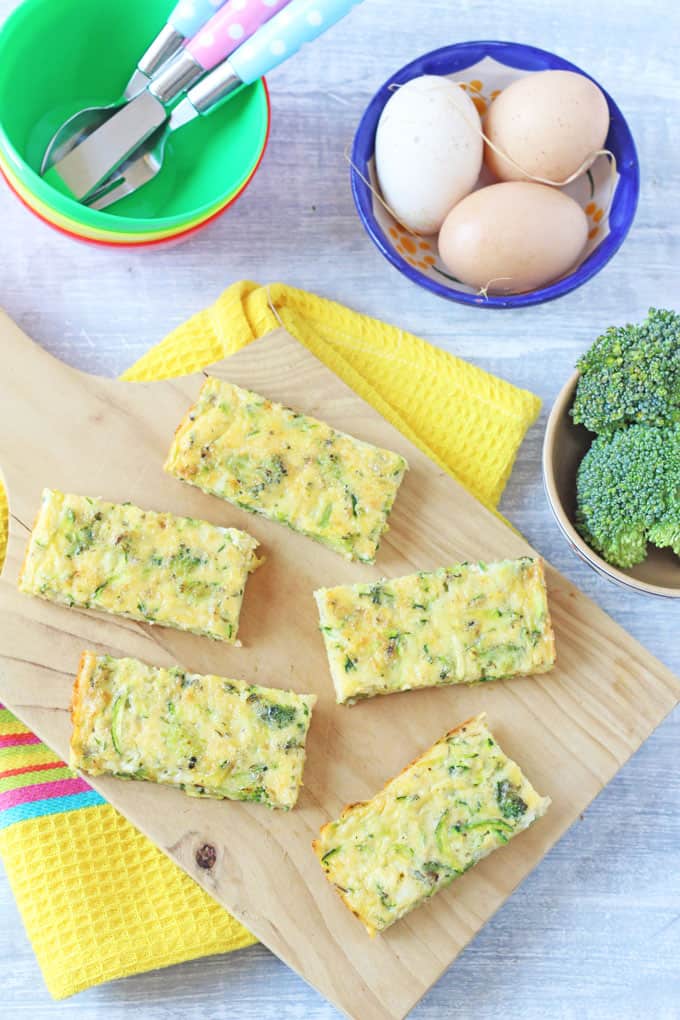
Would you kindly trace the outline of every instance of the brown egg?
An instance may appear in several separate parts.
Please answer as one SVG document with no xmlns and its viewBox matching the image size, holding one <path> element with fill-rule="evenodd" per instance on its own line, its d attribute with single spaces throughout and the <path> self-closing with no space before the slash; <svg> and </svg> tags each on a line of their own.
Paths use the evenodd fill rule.
<svg viewBox="0 0 680 1020">
<path fill-rule="evenodd" d="M 450 211 L 439 234 L 439 254 L 449 272 L 464 283 L 491 293 L 520 293 L 536 289 L 560 277 L 575 265 L 586 245 L 588 230 L 587 216 L 576 201 L 558 189 L 527 182 L 506 182 L 485 187 L 469 195 Z"/>
<path fill-rule="evenodd" d="M 587 170 L 589 157 L 603 148 L 609 127 L 609 110 L 603 93 L 592 81 L 583 75 L 568 71 L 545 71 L 533 73 L 512 83 L 492 103 L 484 120 L 484 133 L 500 150 L 510 156 L 527 174 L 522 172 L 485 144 L 485 162 L 494 175 L 503 181 L 526 180 L 528 175 L 558 182 L 564 181 L 582 167 Z"/>
</svg>

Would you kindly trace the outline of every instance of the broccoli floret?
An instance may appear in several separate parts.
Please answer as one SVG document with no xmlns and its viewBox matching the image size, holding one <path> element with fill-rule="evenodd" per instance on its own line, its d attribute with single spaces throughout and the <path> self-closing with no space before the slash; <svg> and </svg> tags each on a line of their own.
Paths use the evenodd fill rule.
<svg viewBox="0 0 680 1020">
<path fill-rule="evenodd" d="M 506 780 L 497 783 L 496 792 L 496 798 L 502 815 L 506 818 L 518 819 L 527 811 L 527 803 L 522 799 L 517 790 Z"/>
<path fill-rule="evenodd" d="M 581 373 L 572 412 L 573 420 L 596 433 L 609 433 L 628 424 L 670 425 L 680 420 L 680 315 L 670 311 L 650 309 L 647 320 L 641 324 L 609 328 L 577 362 Z"/>
<path fill-rule="evenodd" d="M 609 435 L 598 436 L 581 463 L 577 475 L 577 528 L 591 547 L 613 565 L 626 568 L 645 560 L 648 541 L 660 547 L 669 546 L 680 556 L 680 424 L 664 427 L 634 425 Z"/>
<path fill-rule="evenodd" d="M 680 515 L 677 511 L 673 514 L 650 528 L 648 536 L 650 542 L 660 548 L 670 547 L 677 556 L 680 556 Z"/>
</svg>

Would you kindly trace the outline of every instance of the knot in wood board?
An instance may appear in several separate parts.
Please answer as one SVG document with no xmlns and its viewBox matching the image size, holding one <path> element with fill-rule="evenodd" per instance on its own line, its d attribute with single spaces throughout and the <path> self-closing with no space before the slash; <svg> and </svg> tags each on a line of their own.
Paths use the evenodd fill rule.
<svg viewBox="0 0 680 1020">
<path fill-rule="evenodd" d="M 215 865 L 217 858 L 217 852 L 215 847 L 210 844 L 205 843 L 195 851 L 195 858 L 199 867 L 205 870 L 211 870 Z"/>
</svg>

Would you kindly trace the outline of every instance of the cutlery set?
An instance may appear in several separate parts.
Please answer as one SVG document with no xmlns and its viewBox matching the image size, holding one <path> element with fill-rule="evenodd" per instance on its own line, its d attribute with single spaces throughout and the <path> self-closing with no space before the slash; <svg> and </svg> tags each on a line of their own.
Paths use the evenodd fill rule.
<svg viewBox="0 0 680 1020">
<path fill-rule="evenodd" d="M 145 185 L 161 171 L 168 138 L 197 117 L 208 115 L 242 88 L 257 81 L 344 17 L 359 0 L 208 0 L 180 0 L 165 26 L 143 55 L 120 99 L 108 106 L 86 108 L 66 120 L 51 139 L 43 157 L 41 173 L 54 188 L 95 209 L 104 209 Z"/>
</svg>

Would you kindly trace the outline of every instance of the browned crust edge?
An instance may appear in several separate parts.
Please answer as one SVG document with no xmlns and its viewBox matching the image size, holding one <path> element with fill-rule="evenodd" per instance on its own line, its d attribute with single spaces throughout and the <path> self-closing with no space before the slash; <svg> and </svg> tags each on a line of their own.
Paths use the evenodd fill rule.
<svg viewBox="0 0 680 1020">
<path fill-rule="evenodd" d="M 70 742 L 70 750 L 72 767 L 80 767 L 73 765 L 74 757 L 74 749 L 82 735 L 84 692 L 85 687 L 95 668 L 97 657 L 94 652 L 86 650 L 81 653 L 78 668 L 73 687 L 70 705 L 70 716 L 73 727 Z"/>
<path fill-rule="evenodd" d="M 173 470 L 170 465 L 174 455 L 178 434 L 188 425 L 192 413 L 197 409 L 200 402 L 202 393 L 209 384 L 211 377 L 207 375 L 202 384 L 196 399 L 190 406 L 175 428 L 174 433 L 174 438 L 163 465 L 163 470 L 177 478 L 183 478 L 184 476 Z"/>
</svg>

